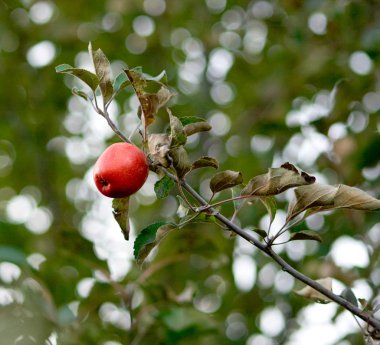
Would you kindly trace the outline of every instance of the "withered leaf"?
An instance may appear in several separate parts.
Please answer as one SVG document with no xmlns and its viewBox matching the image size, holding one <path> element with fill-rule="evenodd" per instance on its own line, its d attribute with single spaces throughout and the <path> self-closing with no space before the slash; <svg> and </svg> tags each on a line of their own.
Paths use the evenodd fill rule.
<svg viewBox="0 0 380 345">
<path fill-rule="evenodd" d="M 186 135 L 186 136 L 190 136 L 196 133 L 200 132 L 207 131 L 211 130 L 212 127 L 211 126 L 208 122 L 204 121 L 200 122 L 198 122 L 189 124 L 185 126 L 184 127 L 184 131 Z"/>
<path fill-rule="evenodd" d="M 151 158 L 155 164 L 159 164 L 166 167 L 170 166 L 170 160 L 168 159 L 168 155 L 171 145 L 171 141 L 170 137 L 166 134 L 158 133 L 160 134 L 150 134 L 148 137 L 148 148 Z"/>
<path fill-rule="evenodd" d="M 377 199 L 360 189 L 342 184 L 338 186 L 337 192 L 334 199 L 334 203 L 335 207 L 347 208 L 359 210 L 370 211 L 380 210 L 380 200 Z"/>
<path fill-rule="evenodd" d="M 299 172 L 295 166 L 289 163 L 285 163 L 279 168 L 270 168 L 266 174 L 256 176 L 251 179 L 243 190 L 241 195 L 264 196 L 275 195 L 281 193 L 286 190 L 293 187 L 315 183 L 315 177 L 312 176 L 304 172 Z"/>
<path fill-rule="evenodd" d="M 173 166 L 176 171 L 177 175 L 180 179 L 184 177 L 191 169 L 191 162 L 189 161 L 187 153 L 183 146 L 181 146 L 183 145 L 171 148 L 169 152 L 169 156 L 171 157 Z"/>
<path fill-rule="evenodd" d="M 295 218 L 299 214 L 306 210 L 307 212 L 303 218 L 319 212 L 333 209 L 344 208 L 368 211 L 380 210 L 380 200 L 376 199 L 367 193 L 357 188 L 341 184 L 337 186 L 334 186 L 322 184 L 314 184 L 307 186 L 301 186 L 295 189 L 295 198 L 290 204 L 288 212 L 287 221 Z"/>
<path fill-rule="evenodd" d="M 230 170 L 226 170 L 226 171 L 219 172 L 217 173 L 211 178 L 210 183 L 210 188 L 211 190 L 214 194 L 223 190 L 233 187 L 242 183 L 243 182 L 243 178 L 241 172 L 234 171 Z"/>
<path fill-rule="evenodd" d="M 100 80 L 99 84 L 103 99 L 105 105 L 109 101 L 113 94 L 112 75 L 111 66 L 109 61 L 106 56 L 101 49 L 97 49 L 94 53 L 90 42 L 88 49 L 93 62 L 96 74 Z"/>
<path fill-rule="evenodd" d="M 322 240 L 321 236 L 317 233 L 313 231 L 307 230 L 302 230 L 291 234 L 290 237 L 289 241 L 302 240 L 312 240 L 320 242 L 322 242 Z"/>
<path fill-rule="evenodd" d="M 170 127 L 171 135 L 170 133 L 171 141 L 171 146 L 173 147 L 185 144 L 187 139 L 186 135 L 183 128 L 182 124 L 178 117 L 172 115 L 171 111 L 167 107 L 167 111 L 169 115 L 170 123 Z"/>
<path fill-rule="evenodd" d="M 212 167 L 216 169 L 218 169 L 219 165 L 218 161 L 214 158 L 206 156 L 203 156 L 192 163 L 192 170 L 205 167 Z"/>
<path fill-rule="evenodd" d="M 113 210 L 113 214 L 115 219 L 119 225 L 123 234 L 125 239 L 128 241 L 129 239 L 129 234 L 130 230 L 129 223 L 129 218 L 128 214 L 129 210 L 129 197 L 125 197 L 127 198 L 119 198 L 113 199 L 112 206 Z"/>
<path fill-rule="evenodd" d="M 311 185 L 301 186 L 295 189 L 295 197 L 292 201 L 289 206 L 287 220 L 288 221 L 294 218 L 305 210 L 311 208 L 318 207 L 323 208 L 327 207 L 329 208 L 334 205 L 334 201 L 335 195 L 337 191 L 337 187 L 332 186 L 323 184 L 316 183 Z"/>
</svg>

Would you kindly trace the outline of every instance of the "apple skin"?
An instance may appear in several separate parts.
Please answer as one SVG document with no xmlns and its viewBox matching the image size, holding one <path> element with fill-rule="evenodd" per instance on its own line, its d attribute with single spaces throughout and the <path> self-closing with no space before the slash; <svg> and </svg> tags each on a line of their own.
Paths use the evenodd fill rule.
<svg viewBox="0 0 380 345">
<path fill-rule="evenodd" d="M 99 157 L 95 164 L 93 174 L 94 181 L 99 191 L 104 195 L 111 198 L 121 198 L 129 196 L 135 193 L 142 187 L 146 180 L 149 172 L 149 167 L 147 159 L 143 151 L 131 144 L 127 143 L 115 143 L 108 147 Z"/>
</svg>

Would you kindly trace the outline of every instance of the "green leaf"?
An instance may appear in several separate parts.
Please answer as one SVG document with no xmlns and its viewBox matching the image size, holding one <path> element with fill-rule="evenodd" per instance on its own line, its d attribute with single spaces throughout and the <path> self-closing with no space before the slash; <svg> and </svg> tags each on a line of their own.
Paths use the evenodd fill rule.
<svg viewBox="0 0 380 345">
<path fill-rule="evenodd" d="M 73 94 L 78 96 L 86 100 L 86 102 L 89 98 L 89 96 L 84 92 L 74 87 L 73 89 L 72 87 L 72 92 Z"/>
<path fill-rule="evenodd" d="M 162 222 L 159 222 L 152 224 L 142 230 L 137 237 L 134 243 L 134 256 L 138 263 L 142 264 L 153 248 L 171 231 L 176 228 L 176 225 L 172 223 Z"/>
<path fill-rule="evenodd" d="M 124 72 L 121 72 L 115 79 L 114 81 L 113 88 L 115 92 L 117 92 L 121 91 L 127 87 L 129 84 L 130 86 L 130 82 L 127 76 Z"/>
<path fill-rule="evenodd" d="M 129 234 L 130 230 L 129 223 L 129 218 L 128 214 L 129 210 L 129 197 L 125 197 L 127 198 L 119 198 L 113 199 L 112 205 L 113 209 L 113 214 L 115 219 L 119 225 L 123 234 L 125 239 L 129 241 Z"/>
<path fill-rule="evenodd" d="M 206 156 L 203 156 L 192 163 L 192 170 L 201 168 L 206 167 L 214 167 L 212 168 L 218 169 L 219 165 L 219 162 L 214 158 Z"/>
<path fill-rule="evenodd" d="M 300 172 L 295 166 L 287 162 L 283 164 L 280 168 L 270 168 L 267 174 L 259 175 L 252 178 L 242 192 L 242 195 L 263 196 L 275 195 L 281 193 L 287 189 L 303 185 L 313 184 L 316 178 L 302 171 Z"/>
<path fill-rule="evenodd" d="M 179 118 L 181 122 L 184 127 L 187 125 L 202 122 L 208 122 L 203 118 L 198 117 L 194 116 L 184 116 Z"/>
<path fill-rule="evenodd" d="M 322 238 L 321 237 L 318 233 L 308 230 L 304 230 L 294 233 L 291 234 L 290 237 L 289 241 L 302 240 L 312 240 L 320 242 L 322 242 Z"/>
<path fill-rule="evenodd" d="M 16 264 L 23 265 L 27 263 L 26 257 L 25 253 L 18 249 L 14 247 L 8 246 L 2 245 L 4 246 L 0 246 L 0 262 L 8 261 Z"/>
<path fill-rule="evenodd" d="M 113 94 L 113 88 L 111 80 L 112 76 L 111 66 L 109 61 L 101 49 L 97 49 L 94 53 L 90 42 L 89 49 L 90 55 L 92 58 L 96 74 L 100 80 L 99 84 L 103 98 L 104 104 L 105 104 L 109 101 Z"/>
<path fill-rule="evenodd" d="M 261 197 L 259 198 L 260 200 L 266 208 L 270 217 L 270 225 L 272 224 L 275 218 L 277 209 L 277 206 L 275 198 L 271 196 L 266 196 L 268 197 Z"/>
<path fill-rule="evenodd" d="M 210 188 L 211 190 L 214 194 L 223 190 L 233 187 L 242 183 L 243 181 L 242 175 L 241 173 L 236 171 L 227 170 L 215 174 L 211 179 L 210 182 Z"/>
<path fill-rule="evenodd" d="M 61 64 L 55 68 L 57 73 L 61 73 L 73 75 L 85 83 L 94 91 L 95 91 L 99 84 L 99 80 L 98 76 L 91 72 L 84 69 L 78 68 L 74 68 L 71 66 L 67 64 Z"/>
<path fill-rule="evenodd" d="M 352 304 L 358 307 L 358 301 L 353 291 L 349 288 L 345 288 L 340 295 L 340 296 L 348 301 Z"/>
<path fill-rule="evenodd" d="M 183 127 L 179 118 L 173 115 L 169 109 L 167 109 L 169 115 L 170 123 L 170 129 L 171 135 L 170 133 L 172 147 L 176 146 L 183 145 L 186 143 L 187 137 L 184 131 Z"/>
<path fill-rule="evenodd" d="M 169 194 L 172 188 L 174 187 L 175 183 L 171 178 L 165 175 L 164 177 L 163 177 L 155 183 L 154 188 L 154 190 L 158 199 L 161 199 L 166 198 Z"/>
<path fill-rule="evenodd" d="M 256 233 L 263 239 L 267 237 L 267 232 L 265 230 L 257 228 L 255 228 L 252 230 Z"/>
</svg>

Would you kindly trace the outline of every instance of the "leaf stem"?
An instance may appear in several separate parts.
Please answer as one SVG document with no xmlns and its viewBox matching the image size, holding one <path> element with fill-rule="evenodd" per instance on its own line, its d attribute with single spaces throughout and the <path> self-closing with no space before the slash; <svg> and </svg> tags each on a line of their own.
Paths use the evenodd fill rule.
<svg viewBox="0 0 380 345">
<path fill-rule="evenodd" d="M 247 198 L 252 198 L 255 196 L 249 195 L 241 195 L 239 196 L 223 200 L 220 201 L 213 204 L 211 204 L 207 203 L 207 204 L 200 207 L 195 210 L 198 212 L 203 212 L 215 207 L 226 203 L 231 202 L 238 200 L 249 199 Z"/>
</svg>

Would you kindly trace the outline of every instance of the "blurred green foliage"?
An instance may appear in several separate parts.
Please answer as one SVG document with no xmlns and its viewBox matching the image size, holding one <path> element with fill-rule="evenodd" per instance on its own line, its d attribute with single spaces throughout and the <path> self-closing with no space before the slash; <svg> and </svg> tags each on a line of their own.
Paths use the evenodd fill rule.
<svg viewBox="0 0 380 345">
<path fill-rule="evenodd" d="M 215 156 L 221 163 L 220 170 L 232 169 L 243 173 L 244 181 L 288 160 L 316 176 L 319 182 L 356 185 L 379 198 L 380 60 L 380 3 L 371 0 L 300 1 L 150 0 L 62 1 L 4 0 L 0 2 L 0 254 L 0 327 L 2 344 L 44 344 L 48 336 L 51 344 L 194 344 L 297 344 L 297 332 L 312 328 L 305 319 L 307 302 L 291 292 L 298 285 L 262 254 L 213 224 L 202 223 L 171 232 L 161 243 L 149 262 L 140 269 L 133 260 L 133 240 L 141 229 L 156 221 L 176 221 L 177 199 L 173 196 L 157 201 L 153 193 L 154 174 L 149 178 L 146 189 L 131 199 L 132 242 L 125 242 L 111 214 L 111 202 L 96 192 L 91 180 L 91 166 L 106 145 L 118 140 L 84 101 L 70 94 L 70 88 L 85 86 L 55 73 L 54 66 L 63 63 L 88 68 L 87 49 L 88 41 L 105 52 L 117 74 L 123 66 L 142 66 L 144 71 L 154 76 L 166 69 L 169 84 L 179 92 L 171 108 L 176 116 L 203 116 L 214 126 L 210 135 L 203 133 L 187 144 L 190 156 L 195 159 L 203 155 Z M 372 300 L 379 297 L 380 274 L 379 261 L 379 213 L 338 211 L 302 224 L 300 229 L 317 230 L 324 240 L 321 244 L 307 243 L 282 248 L 282 254 L 298 269 L 315 279 L 330 275 L 337 280 L 337 294 L 346 286 L 352 287 L 357 296 Z M 128 136 L 136 127 L 136 99 L 129 89 L 118 97 L 111 114 Z M 368 263 L 361 251 L 356 264 L 338 267 L 332 246 L 344 234 L 368 250 Z M 359 328 L 350 326 L 328 341 L 328 332 L 319 335 L 325 344 L 364 344 Z M 243 227 L 259 227 L 266 213 L 265 208 L 258 203 L 242 211 L 238 219 Z M 207 185 L 214 169 L 193 172 L 188 181 L 204 196 L 210 195 Z M 339 322 L 352 322 L 339 308 L 319 306 L 333 311 L 325 326 L 338 329 Z M 169 122 L 163 111 L 153 128 L 158 131 L 164 130 Z M 277 199 L 280 209 L 286 210 L 289 193 Z M 232 215 L 232 207 L 221 208 L 226 215 Z M 216 200 L 230 196 L 222 191 Z"/>
</svg>

